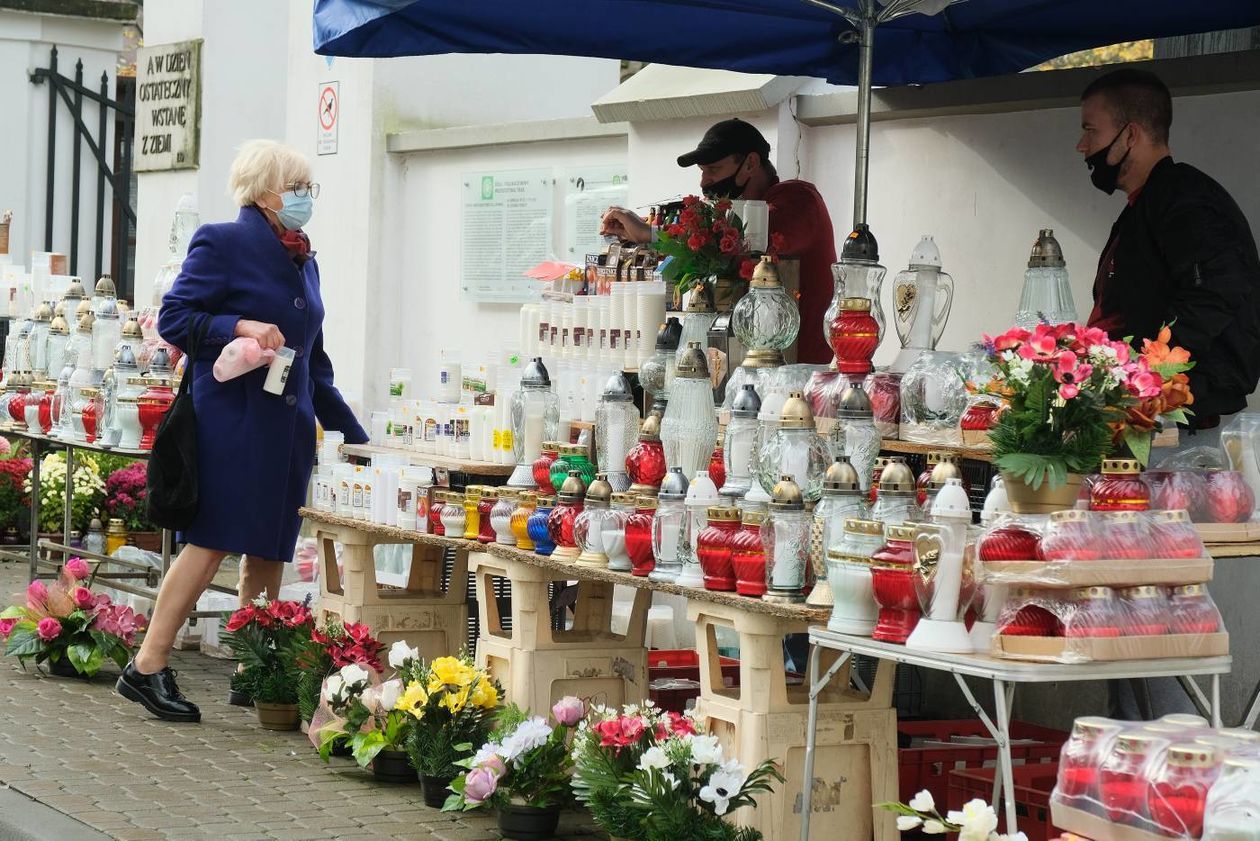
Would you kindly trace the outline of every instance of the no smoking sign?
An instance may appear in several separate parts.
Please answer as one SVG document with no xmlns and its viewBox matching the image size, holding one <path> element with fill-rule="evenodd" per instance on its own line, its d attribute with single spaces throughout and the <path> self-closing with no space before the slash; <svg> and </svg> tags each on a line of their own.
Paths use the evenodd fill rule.
<svg viewBox="0 0 1260 841">
<path fill-rule="evenodd" d="M 327 155 L 336 154 L 338 150 L 338 134 L 340 105 L 339 98 L 339 82 L 332 81 L 319 83 L 318 112 L 317 155 Z"/>
</svg>

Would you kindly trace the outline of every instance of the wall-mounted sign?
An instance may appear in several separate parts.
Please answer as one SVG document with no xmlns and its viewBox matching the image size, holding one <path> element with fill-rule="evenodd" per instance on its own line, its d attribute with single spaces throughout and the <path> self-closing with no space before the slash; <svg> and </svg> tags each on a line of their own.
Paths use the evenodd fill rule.
<svg viewBox="0 0 1260 841">
<path fill-rule="evenodd" d="M 201 86 L 201 54 L 202 40 L 144 47 L 138 50 L 136 65 L 136 113 L 134 151 L 134 169 L 139 172 L 197 168 L 199 164 Z"/>
<path fill-rule="evenodd" d="M 336 155 L 338 150 L 339 116 L 340 112 L 339 81 L 330 81 L 319 83 L 318 110 L 317 117 L 318 123 L 317 142 L 316 149 L 317 155 Z"/>
</svg>

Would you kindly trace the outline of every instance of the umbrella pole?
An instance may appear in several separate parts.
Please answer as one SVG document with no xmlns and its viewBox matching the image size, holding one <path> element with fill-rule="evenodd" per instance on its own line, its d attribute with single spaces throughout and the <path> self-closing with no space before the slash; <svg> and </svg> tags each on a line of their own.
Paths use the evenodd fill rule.
<svg viewBox="0 0 1260 841">
<path fill-rule="evenodd" d="M 866 222 L 870 134 L 870 114 L 872 91 L 873 52 L 876 21 L 872 0 L 862 0 L 859 30 L 859 67 L 856 133 L 856 152 L 853 221 L 855 230 L 858 225 Z"/>
</svg>

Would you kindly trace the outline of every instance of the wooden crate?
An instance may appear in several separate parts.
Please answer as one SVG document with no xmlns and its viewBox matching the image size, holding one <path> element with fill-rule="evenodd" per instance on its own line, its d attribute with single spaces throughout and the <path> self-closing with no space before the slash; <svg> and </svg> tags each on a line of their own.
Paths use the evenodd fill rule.
<svg viewBox="0 0 1260 841">
<path fill-rule="evenodd" d="M 367 624 L 377 638 L 387 646 L 400 639 L 417 648 L 425 660 L 455 654 L 466 646 L 468 617 L 467 594 L 467 551 L 457 550 L 447 586 L 443 589 L 444 547 L 413 543 L 410 573 L 404 588 L 381 586 L 376 577 L 374 549 L 377 545 L 403 542 L 382 537 L 367 531 L 347 526 L 320 524 L 315 532 L 321 568 L 321 596 L 317 619 L 322 623 L 331 619 Z M 342 543 L 342 570 L 339 574 L 334 543 Z"/>
<path fill-rule="evenodd" d="M 590 580 L 579 581 L 571 627 L 559 631 L 551 626 L 550 584 L 571 581 L 565 574 L 502 557 L 476 552 L 469 557 L 477 585 L 480 627 L 476 656 L 478 665 L 488 669 L 503 686 L 508 699 L 541 715 L 560 697 L 574 695 L 609 705 L 640 702 L 648 697 L 647 651 L 645 644 L 647 613 L 651 598 L 650 590 L 637 590 L 626 634 L 614 634 L 611 629 L 614 584 Z M 512 596 L 509 621 L 505 623 L 494 595 L 493 578 L 510 580 Z"/>
<path fill-rule="evenodd" d="M 727 750 L 748 767 L 772 757 L 787 780 L 770 795 L 759 798 L 756 809 L 737 812 L 738 822 L 759 829 L 766 838 L 798 838 L 805 781 L 803 777 L 808 711 L 808 686 L 800 682 L 790 686 L 783 659 L 783 637 L 807 630 L 803 622 L 743 611 L 734 605 L 690 604 L 688 618 L 696 624 L 696 639 L 701 661 L 701 694 L 695 708 L 710 732 L 718 736 Z M 893 841 L 897 838 L 894 815 L 873 808 L 873 804 L 897 799 L 896 711 L 892 706 L 894 663 L 880 662 L 870 693 L 860 693 L 850 687 L 851 661 L 843 666 L 820 696 L 812 789 L 811 838 L 835 841 Z M 738 688 L 723 685 L 715 631 L 722 626 L 738 633 L 740 648 L 740 679 Z M 835 652 L 824 652 L 823 671 L 835 660 Z"/>
</svg>

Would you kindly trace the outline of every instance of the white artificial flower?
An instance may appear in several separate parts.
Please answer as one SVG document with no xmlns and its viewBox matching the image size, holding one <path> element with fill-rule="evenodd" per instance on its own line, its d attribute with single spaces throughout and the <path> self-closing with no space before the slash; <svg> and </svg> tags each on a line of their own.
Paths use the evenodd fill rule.
<svg viewBox="0 0 1260 841">
<path fill-rule="evenodd" d="M 662 748 L 654 746 L 645 751 L 638 764 L 638 768 L 642 770 L 657 769 L 663 770 L 669 767 L 671 763 L 668 757 Z"/>
<path fill-rule="evenodd" d="M 369 679 L 369 673 L 363 668 L 357 664 L 349 664 L 340 668 L 340 675 L 347 687 L 351 686 L 358 683 L 365 682 Z"/>
<path fill-rule="evenodd" d="M 907 831 L 918 828 L 922 823 L 921 818 L 914 816 L 907 816 L 903 815 L 896 818 L 896 827 L 898 831 Z"/>
<path fill-rule="evenodd" d="M 739 793 L 745 783 L 745 777 L 741 774 L 728 772 L 724 768 L 716 771 L 711 775 L 707 784 L 701 788 L 699 796 L 701 800 L 713 804 L 714 812 L 719 816 L 724 815 L 729 807 L 729 801 Z"/>
<path fill-rule="evenodd" d="M 324 681 L 323 694 L 324 699 L 331 702 L 339 697 L 344 687 L 344 682 L 340 675 L 335 674 L 330 676 Z"/>
<path fill-rule="evenodd" d="M 722 750 L 716 736 L 696 735 L 690 738 L 691 757 L 694 764 L 701 765 L 709 764 L 714 765 L 721 764 L 723 760 Z"/>
<path fill-rule="evenodd" d="M 935 810 L 935 803 L 931 792 L 925 789 L 920 791 L 910 800 L 908 804 L 911 809 L 920 812 L 931 812 Z"/>
<path fill-rule="evenodd" d="M 498 755 L 502 756 L 503 748 L 499 743 L 491 741 L 485 744 L 475 753 L 472 760 L 471 767 L 475 768 L 481 766 L 493 756 Z"/>
<path fill-rule="evenodd" d="M 996 834 L 992 837 L 997 841 L 1028 841 L 1027 837 L 1024 832 L 1018 831 L 1012 834 Z"/>
<path fill-rule="evenodd" d="M 513 760 L 519 756 L 541 746 L 546 743 L 552 734 L 552 729 L 542 717 L 534 717 L 521 723 L 512 734 L 505 739 L 502 746 L 503 750 L 502 755 L 504 759 Z"/>
<path fill-rule="evenodd" d="M 661 777 L 670 785 L 671 789 L 678 789 L 678 780 L 673 774 L 668 771 L 659 771 Z"/>
<path fill-rule="evenodd" d="M 934 819 L 927 819 L 923 825 L 923 832 L 926 834 L 945 834 L 947 830 L 943 823 Z"/>
<path fill-rule="evenodd" d="M 962 811 L 950 811 L 947 816 L 948 821 L 961 827 L 958 841 L 989 841 L 989 837 L 997 828 L 998 820 L 992 806 L 980 799 L 976 798 L 964 804 Z"/>
<path fill-rule="evenodd" d="M 381 684 L 379 688 L 379 699 L 382 708 L 386 710 L 392 710 L 395 706 L 401 696 L 403 689 L 402 683 L 400 679 L 395 678 Z"/>
<path fill-rule="evenodd" d="M 260 595 L 253 600 L 252 603 L 253 606 L 259 608 L 264 608 L 268 606 L 268 601 L 266 597 Z"/>
<path fill-rule="evenodd" d="M 419 659 L 419 655 L 418 648 L 409 647 L 404 640 L 398 640 L 392 646 L 389 652 L 388 658 L 388 662 L 391 668 L 400 669 L 409 660 L 415 660 Z"/>
</svg>

